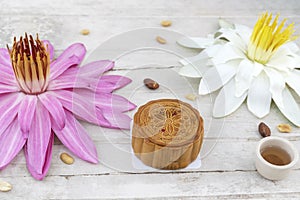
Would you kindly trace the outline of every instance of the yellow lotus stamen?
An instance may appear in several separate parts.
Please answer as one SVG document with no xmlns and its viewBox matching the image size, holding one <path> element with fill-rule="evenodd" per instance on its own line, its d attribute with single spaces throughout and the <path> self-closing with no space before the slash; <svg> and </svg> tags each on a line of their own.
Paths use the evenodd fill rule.
<svg viewBox="0 0 300 200">
<path fill-rule="evenodd" d="M 278 49 L 282 45 L 297 38 L 297 36 L 293 36 L 294 30 L 294 25 L 293 23 L 289 25 L 283 30 L 282 30 L 287 19 L 284 19 L 278 27 L 278 22 L 279 14 L 277 14 L 275 18 L 271 24 L 272 18 L 272 13 L 270 15 L 266 12 L 259 18 L 253 30 L 248 46 L 248 50 L 247 55 L 250 60 L 256 61 L 262 64 L 266 64 Z"/>
<path fill-rule="evenodd" d="M 46 48 L 43 43 L 39 40 L 38 35 L 35 41 L 30 34 L 29 39 L 26 33 L 24 38 L 20 37 L 20 39 L 18 42 L 14 37 L 14 43 L 11 51 L 8 47 L 10 55 L 13 69 L 15 76 L 20 88 L 24 93 L 29 94 L 38 94 L 43 92 L 47 89 L 48 83 L 48 78 L 50 70 L 50 52 Z"/>
</svg>

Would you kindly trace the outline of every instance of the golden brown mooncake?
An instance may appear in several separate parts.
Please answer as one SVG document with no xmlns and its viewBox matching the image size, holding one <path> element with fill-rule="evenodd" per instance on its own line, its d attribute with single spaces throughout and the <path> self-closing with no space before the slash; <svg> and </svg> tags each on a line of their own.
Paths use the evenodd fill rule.
<svg viewBox="0 0 300 200">
<path fill-rule="evenodd" d="M 189 104 L 176 99 L 161 99 L 157 100 L 151 101 L 140 107 L 134 116 L 132 131 L 132 147 L 136 156 L 145 164 L 152 167 L 160 169 L 177 169 L 184 168 L 197 158 L 202 144 L 204 132 L 203 124 L 203 120 L 198 111 Z"/>
</svg>

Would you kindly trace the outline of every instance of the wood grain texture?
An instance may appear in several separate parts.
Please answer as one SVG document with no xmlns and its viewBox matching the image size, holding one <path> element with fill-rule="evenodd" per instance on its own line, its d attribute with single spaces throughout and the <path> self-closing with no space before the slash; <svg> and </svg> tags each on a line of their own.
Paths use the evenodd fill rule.
<svg viewBox="0 0 300 200">
<path fill-rule="evenodd" d="M 75 163 L 69 166 L 61 162 L 59 155 L 63 152 L 71 153 L 57 140 L 54 145 L 52 163 L 47 177 L 42 182 L 34 180 L 27 171 L 23 152 L 20 153 L 6 169 L 0 171 L 0 178 L 13 184 L 13 190 L 7 193 L 0 193 L 0 199 L 128 199 L 137 198 L 160 199 L 281 199 L 300 199 L 300 163 L 296 166 L 291 176 L 282 181 L 269 181 L 262 178 L 256 171 L 254 164 L 254 151 L 260 136 L 257 131 L 257 126 L 262 120 L 270 126 L 273 135 L 287 138 L 293 142 L 299 151 L 300 141 L 300 129 L 294 126 L 291 134 L 280 134 L 275 127 L 280 123 L 289 123 L 272 103 L 270 114 L 262 119 L 258 119 L 247 111 L 247 105 L 242 105 L 235 113 L 225 118 L 212 119 L 212 104 L 216 94 L 205 96 L 198 96 L 196 101 L 189 101 L 183 97 L 188 93 L 197 93 L 198 80 L 181 77 L 176 73 L 180 67 L 178 60 L 184 57 L 196 55 L 198 51 L 184 48 L 176 44 L 176 40 L 182 35 L 197 36 L 204 36 L 215 31 L 218 27 L 218 18 L 223 18 L 252 27 L 260 13 L 268 10 L 274 13 L 280 12 L 283 17 L 287 17 L 289 22 L 295 22 L 296 30 L 300 34 L 300 4 L 298 0 L 249 1 L 227 0 L 181 0 L 177 1 L 167 0 L 100 0 L 55 0 L 51 1 L 25 0 L 6 1 L 0 0 L 0 47 L 12 43 L 13 36 L 19 36 L 26 32 L 34 34 L 38 32 L 41 38 L 51 40 L 55 47 L 58 56 L 67 46 L 75 42 L 83 42 L 88 50 L 85 62 L 95 59 L 116 59 L 116 68 L 108 74 L 118 74 L 130 77 L 134 81 L 129 85 L 116 92 L 128 98 L 136 104 L 141 105 L 152 99 L 165 98 L 177 98 L 185 101 L 198 108 L 204 119 L 205 127 L 205 136 L 201 152 L 202 158 L 202 165 L 199 169 L 172 171 L 147 170 L 135 168 L 132 157 L 129 131 L 122 131 L 106 129 L 82 122 L 96 144 L 101 164 L 97 165 L 89 164 L 75 157 Z M 153 78 L 161 84 L 160 90 L 150 91 L 143 87 L 143 78 Z M 160 22 L 165 19 L 172 20 L 172 26 L 165 28 L 160 27 Z M 164 46 L 154 39 L 158 36 L 165 38 L 167 42 Z M 80 34 L 81 29 L 90 29 L 90 34 L 86 36 Z M 135 111 L 128 113 L 131 117 Z"/>
</svg>

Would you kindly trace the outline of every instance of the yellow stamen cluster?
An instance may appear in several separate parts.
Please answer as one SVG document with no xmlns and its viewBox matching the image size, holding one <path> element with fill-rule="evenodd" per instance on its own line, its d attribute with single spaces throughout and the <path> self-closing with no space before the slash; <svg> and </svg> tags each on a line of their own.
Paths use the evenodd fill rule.
<svg viewBox="0 0 300 200">
<path fill-rule="evenodd" d="M 298 36 L 293 36 L 294 30 L 294 25 L 293 23 L 289 25 L 283 30 L 284 25 L 287 19 L 285 19 L 278 25 L 279 14 L 277 14 L 275 18 L 271 24 L 272 17 L 272 13 L 270 15 L 266 12 L 259 18 L 253 30 L 248 47 L 248 52 L 247 54 L 249 59 L 256 61 L 263 64 L 266 64 L 279 47 L 285 43 L 296 39 Z"/>
<path fill-rule="evenodd" d="M 17 42 L 15 37 L 13 46 L 11 51 L 7 46 L 9 51 L 11 59 L 13 69 L 15 76 L 20 88 L 24 93 L 29 94 L 38 94 L 43 92 L 47 89 L 50 70 L 50 55 L 49 51 L 45 47 L 43 43 L 39 40 L 38 35 L 35 41 L 30 34 L 29 39 L 26 33 L 24 38 L 20 37 L 20 40 Z"/>
</svg>

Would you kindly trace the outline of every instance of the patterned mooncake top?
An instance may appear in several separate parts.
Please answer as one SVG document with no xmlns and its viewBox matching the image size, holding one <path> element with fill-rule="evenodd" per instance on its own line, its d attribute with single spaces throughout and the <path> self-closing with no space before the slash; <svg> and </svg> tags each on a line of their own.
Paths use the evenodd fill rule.
<svg viewBox="0 0 300 200">
<path fill-rule="evenodd" d="M 166 145 L 171 146 L 179 146 L 191 143 L 198 138 L 200 133 L 203 128 L 203 121 L 199 114 L 199 112 L 193 108 L 188 104 L 176 99 L 161 99 L 159 100 L 151 101 L 139 108 L 138 112 L 136 113 L 134 117 L 133 136 L 138 137 L 143 137 L 148 138 L 150 142 L 164 146 Z"/>
</svg>

